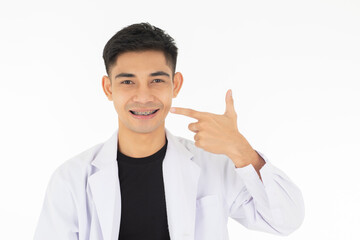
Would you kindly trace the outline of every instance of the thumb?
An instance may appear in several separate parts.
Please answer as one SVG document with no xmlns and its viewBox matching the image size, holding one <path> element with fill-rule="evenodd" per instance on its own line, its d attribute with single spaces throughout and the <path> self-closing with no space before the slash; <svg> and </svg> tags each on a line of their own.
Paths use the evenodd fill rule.
<svg viewBox="0 0 360 240">
<path fill-rule="evenodd" d="M 234 107 L 234 101 L 232 96 L 232 92 L 231 89 L 229 89 L 226 94 L 226 107 L 225 114 L 231 116 L 237 115 L 236 114 Z"/>
</svg>

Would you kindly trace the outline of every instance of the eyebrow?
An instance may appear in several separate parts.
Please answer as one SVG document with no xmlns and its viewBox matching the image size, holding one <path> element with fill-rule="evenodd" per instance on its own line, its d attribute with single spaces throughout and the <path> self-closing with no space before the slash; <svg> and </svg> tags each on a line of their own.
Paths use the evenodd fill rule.
<svg viewBox="0 0 360 240">
<path fill-rule="evenodd" d="M 154 72 L 150 74 L 148 75 L 150 76 L 166 76 L 170 78 L 170 75 L 168 73 L 161 71 L 156 71 L 158 72 Z M 125 77 L 135 77 L 135 75 L 131 73 L 120 73 L 116 75 L 115 78 L 116 80 L 116 78 Z"/>
</svg>

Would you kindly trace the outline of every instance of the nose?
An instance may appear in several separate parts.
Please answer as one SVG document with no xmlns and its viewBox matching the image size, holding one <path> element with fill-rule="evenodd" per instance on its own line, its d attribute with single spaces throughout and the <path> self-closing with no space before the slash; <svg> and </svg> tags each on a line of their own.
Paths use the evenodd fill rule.
<svg viewBox="0 0 360 240">
<path fill-rule="evenodd" d="M 148 102 L 153 102 L 154 100 L 154 96 L 150 88 L 147 87 L 149 86 L 140 86 L 137 90 L 134 97 L 134 101 L 137 102 L 145 103 Z"/>
</svg>

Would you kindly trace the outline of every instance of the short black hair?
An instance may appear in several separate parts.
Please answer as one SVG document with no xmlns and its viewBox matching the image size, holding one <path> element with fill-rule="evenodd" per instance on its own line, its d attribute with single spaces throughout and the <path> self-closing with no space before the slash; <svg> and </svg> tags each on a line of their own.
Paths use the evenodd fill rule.
<svg viewBox="0 0 360 240">
<path fill-rule="evenodd" d="M 178 49 L 173 38 L 161 29 L 154 26 L 148 23 L 136 23 L 138 24 L 133 24 L 126 27 L 117 32 L 106 44 L 103 51 L 103 57 L 107 74 L 110 78 L 110 72 L 117 59 L 120 54 L 127 52 L 135 51 L 139 52 L 149 50 L 158 50 L 163 52 L 166 60 L 166 64 L 171 68 L 172 72 L 172 77 L 174 77 L 175 72 Z"/>
</svg>

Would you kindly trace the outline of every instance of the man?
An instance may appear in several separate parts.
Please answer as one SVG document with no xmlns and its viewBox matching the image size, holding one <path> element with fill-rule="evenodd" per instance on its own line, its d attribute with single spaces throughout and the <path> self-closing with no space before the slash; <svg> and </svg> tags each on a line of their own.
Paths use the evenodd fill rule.
<svg viewBox="0 0 360 240">
<path fill-rule="evenodd" d="M 254 150 L 238 130 L 236 113 L 230 90 L 226 95 L 226 110 L 224 115 L 220 115 L 182 108 L 173 108 L 171 112 L 195 118 L 199 121 L 189 125 L 189 129 L 195 133 L 194 142 L 171 134 L 165 127 L 165 119 L 171 107 L 172 99 L 178 95 L 184 80 L 180 72 L 176 72 L 177 49 L 173 39 L 162 30 L 147 23 L 141 23 L 128 26 L 117 33 L 106 44 L 103 53 L 107 75 L 102 78 L 102 87 L 109 101 L 113 101 L 118 117 L 118 128 L 110 138 L 103 143 L 98 144 L 67 161 L 54 172 L 49 183 L 34 239 L 91 240 L 163 239 L 180 240 L 191 239 L 212 240 L 228 239 L 227 224 L 229 216 L 247 228 L 280 235 L 288 235 L 300 226 L 304 217 L 304 205 L 301 192 L 283 172 L 270 163 L 263 154 Z"/>
</svg>

